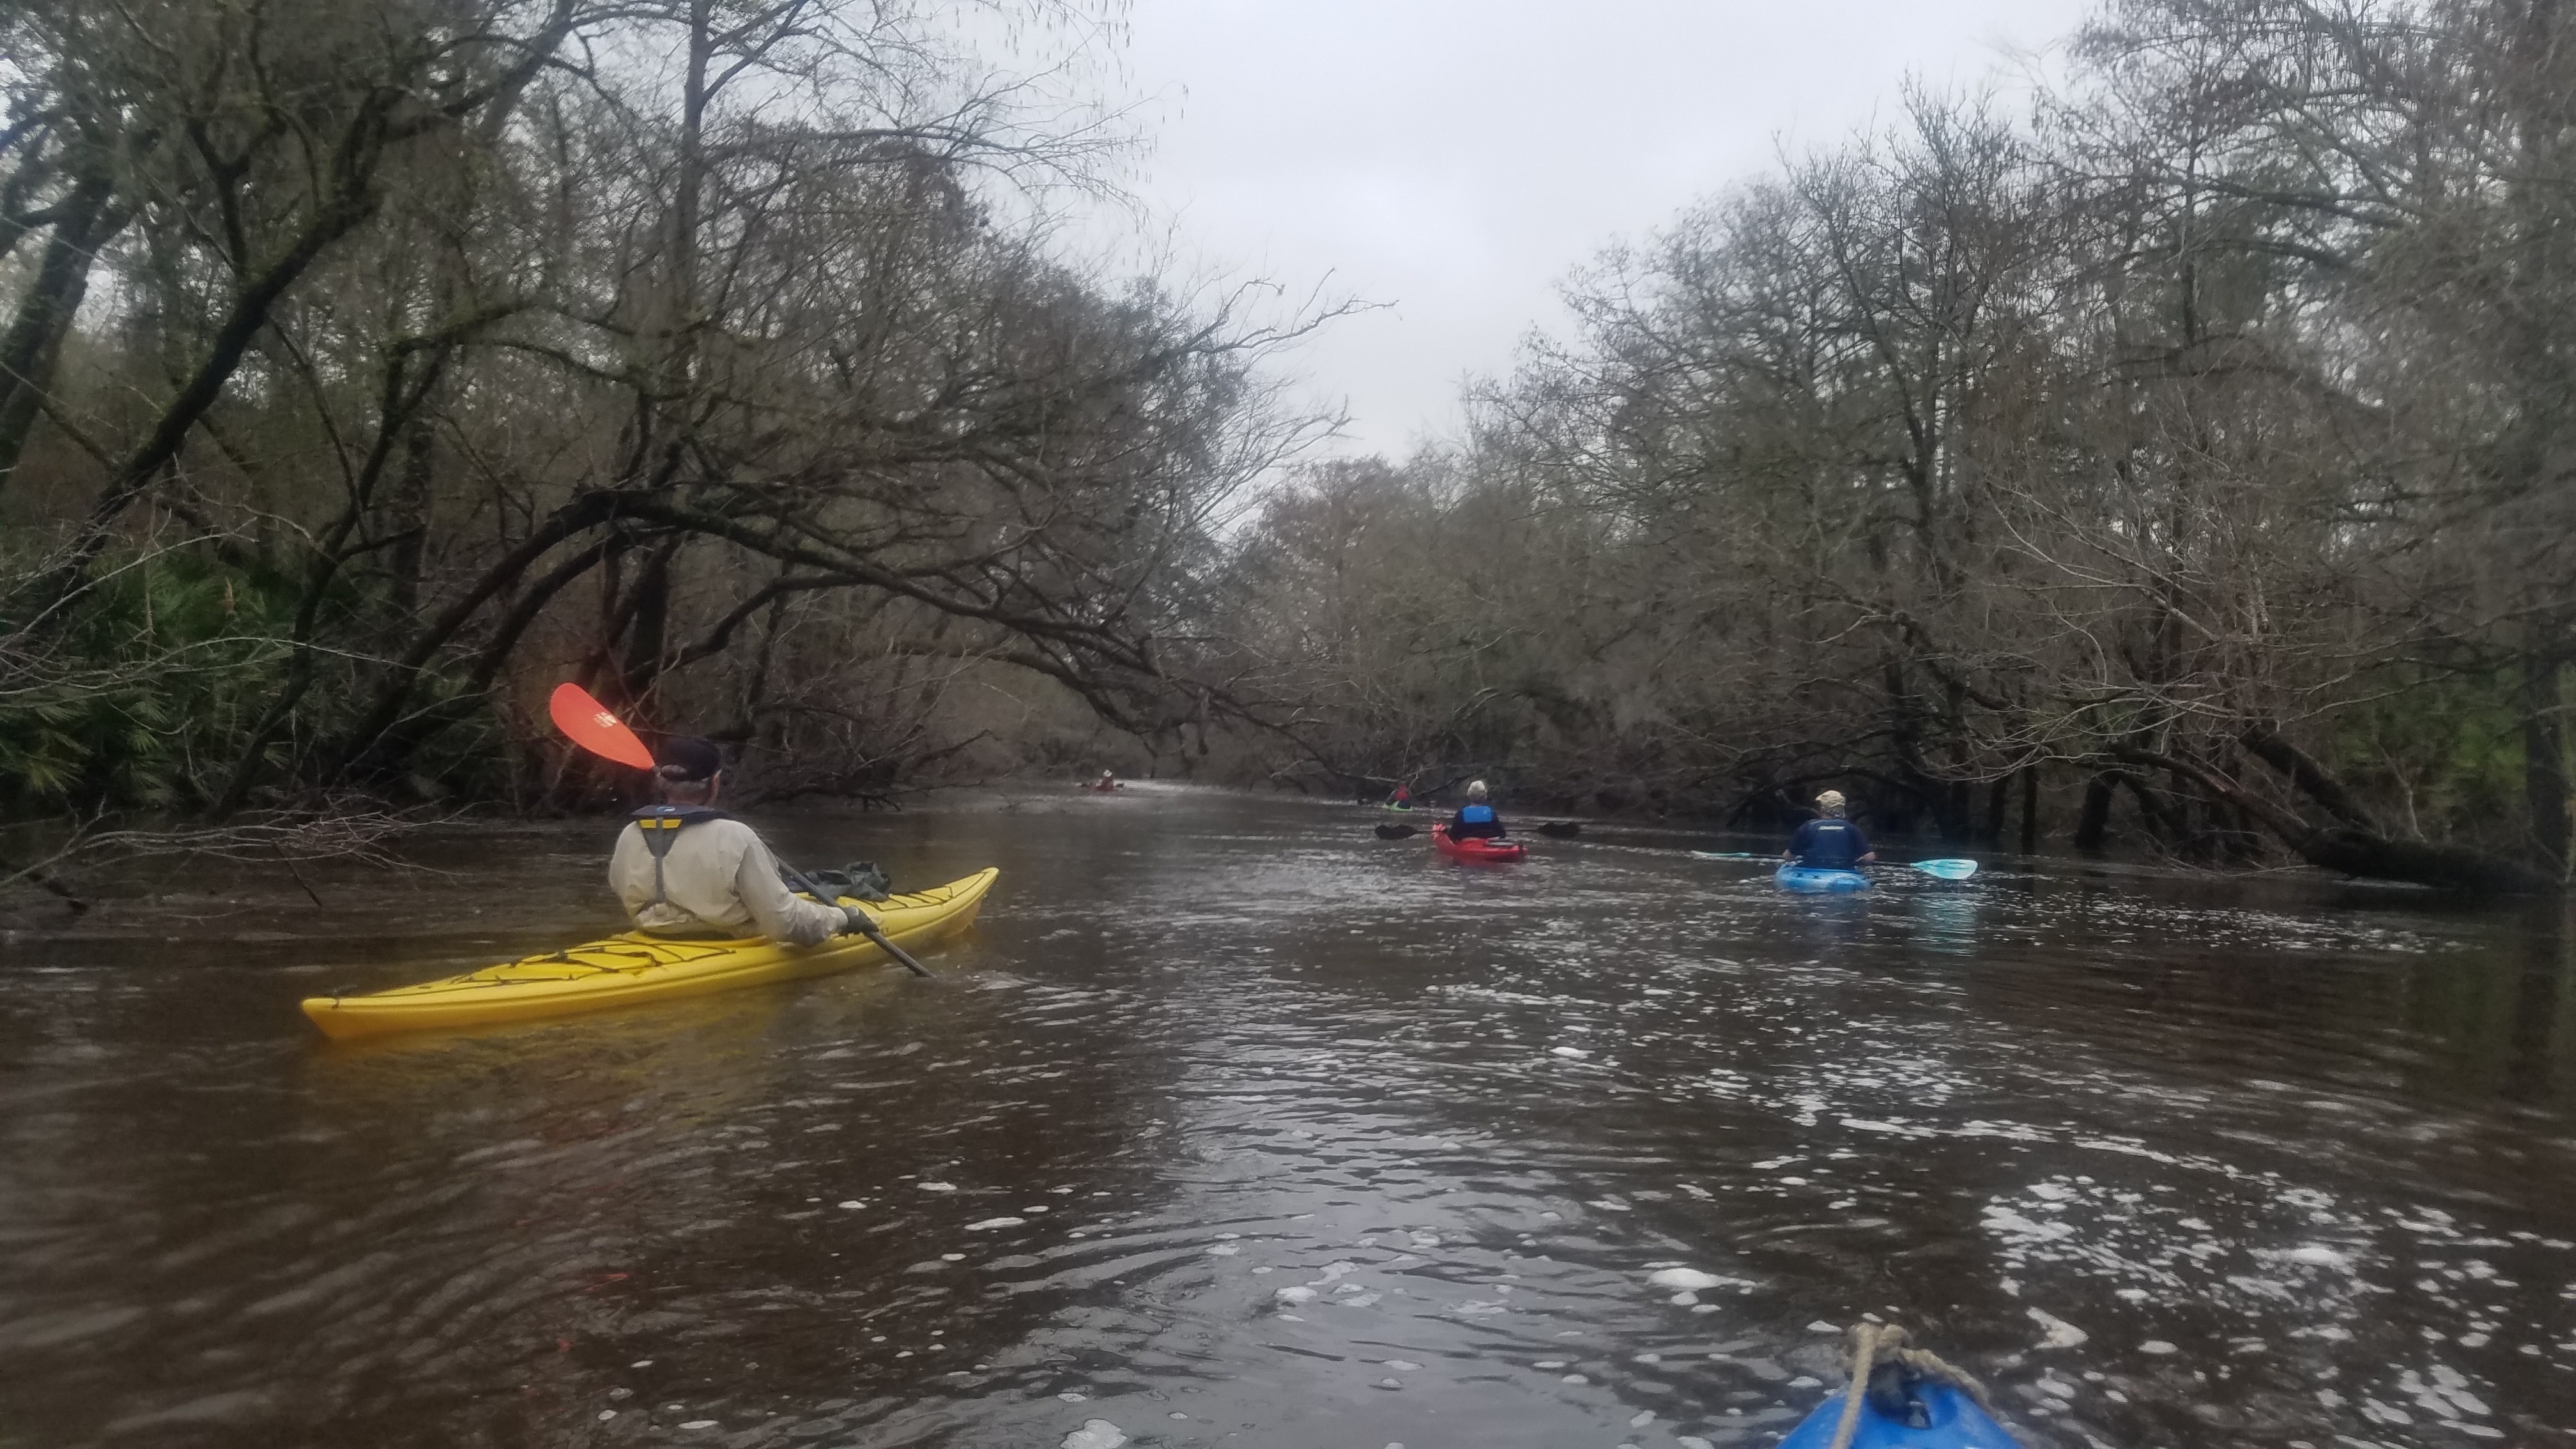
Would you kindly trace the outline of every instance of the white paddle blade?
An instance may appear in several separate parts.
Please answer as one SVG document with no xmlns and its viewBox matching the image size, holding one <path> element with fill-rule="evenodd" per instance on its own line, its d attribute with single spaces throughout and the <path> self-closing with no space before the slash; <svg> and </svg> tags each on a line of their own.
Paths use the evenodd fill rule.
<svg viewBox="0 0 2576 1449">
<path fill-rule="evenodd" d="M 1963 881 L 1975 875 L 1979 868 L 1978 862 L 1970 859 L 1936 859 L 1912 863 L 1914 869 L 1938 878 L 1953 881 Z"/>
</svg>

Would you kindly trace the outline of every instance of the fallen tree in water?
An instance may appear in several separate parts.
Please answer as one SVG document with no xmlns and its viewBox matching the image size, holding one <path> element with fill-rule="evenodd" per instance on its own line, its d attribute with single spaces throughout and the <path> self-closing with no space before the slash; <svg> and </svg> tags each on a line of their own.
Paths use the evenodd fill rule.
<svg viewBox="0 0 2576 1449">
<path fill-rule="evenodd" d="M 151 828 L 96 819 L 75 826 L 29 860 L 0 857 L 0 893 L 20 884 L 32 885 L 58 898 L 75 914 L 86 913 L 90 904 L 66 875 L 145 860 L 178 858 L 276 863 L 285 867 L 317 907 L 320 903 L 298 867 L 316 861 L 355 861 L 389 867 L 400 865 L 392 842 L 422 824 L 420 819 L 389 812 L 365 803 L 343 801 L 305 808 L 251 812 L 220 824 Z"/>
<path fill-rule="evenodd" d="M 2238 735 L 2239 744 L 2332 818 L 2329 824 L 2313 824 L 2294 808 L 2272 801 L 2220 770 L 2189 759 L 2142 749 L 2122 749 L 2117 755 L 2123 762 L 2162 770 L 2191 783 L 2258 822 L 2308 863 L 2354 876 L 2412 883 L 2441 888 L 2523 894 L 2561 892 L 2566 882 L 2525 862 L 2466 847 L 2395 837 L 2376 823 L 2339 779 L 2267 723 L 2248 724 Z"/>
</svg>

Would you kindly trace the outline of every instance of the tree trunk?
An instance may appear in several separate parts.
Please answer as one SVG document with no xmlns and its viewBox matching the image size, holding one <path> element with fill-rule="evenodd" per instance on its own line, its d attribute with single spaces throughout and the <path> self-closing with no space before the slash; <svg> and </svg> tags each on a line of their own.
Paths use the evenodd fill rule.
<svg viewBox="0 0 2576 1449">
<path fill-rule="evenodd" d="M 681 540 L 675 539 L 649 552 L 639 573 L 627 604 L 630 618 L 624 662 L 620 674 L 623 698 L 630 702 L 643 701 L 651 691 L 665 663 L 671 598 L 671 566 Z"/>
<path fill-rule="evenodd" d="M 2530 841 L 2539 864 L 2565 880 L 2570 862 L 2570 795 L 2560 674 L 2563 659 L 2554 647 L 2559 641 L 2537 623 L 2530 627 L 2539 638 L 2527 644 L 2522 661 L 2524 776 Z"/>
<path fill-rule="evenodd" d="M 2120 771 L 2098 771 L 2088 780 L 2079 818 L 2072 840 L 2075 849 L 2089 854 L 2101 851 L 2106 837 L 2110 811 Z"/>
<path fill-rule="evenodd" d="M 50 391 L 61 345 L 85 297 L 88 276 L 99 247 L 125 225 L 133 213 L 129 207 L 111 207 L 111 182 L 92 176 L 81 181 L 52 230 L 50 240 L 5 335 L 0 335 L 0 490 L 11 481 L 42 404 Z"/>
</svg>

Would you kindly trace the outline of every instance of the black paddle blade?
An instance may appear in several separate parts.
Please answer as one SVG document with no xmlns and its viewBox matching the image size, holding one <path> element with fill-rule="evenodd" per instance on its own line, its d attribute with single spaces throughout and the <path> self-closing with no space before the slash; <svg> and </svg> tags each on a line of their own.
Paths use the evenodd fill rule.
<svg viewBox="0 0 2576 1449">
<path fill-rule="evenodd" d="M 1375 832 L 1378 838 L 1391 840 L 1407 838 L 1417 833 L 1416 828 L 1408 825 L 1382 823 L 1375 826 Z"/>
<path fill-rule="evenodd" d="M 1572 838 L 1580 835 L 1581 827 L 1580 822 L 1570 821 L 1550 821 L 1541 823 L 1538 828 L 1543 835 L 1558 838 Z"/>
</svg>

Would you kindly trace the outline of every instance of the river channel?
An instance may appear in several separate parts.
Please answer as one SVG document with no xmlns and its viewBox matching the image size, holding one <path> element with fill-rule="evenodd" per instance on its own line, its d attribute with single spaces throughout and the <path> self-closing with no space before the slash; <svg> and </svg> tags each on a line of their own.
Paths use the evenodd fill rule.
<svg viewBox="0 0 2576 1449">
<path fill-rule="evenodd" d="M 934 981 L 871 971 L 611 1014 L 333 1047 L 295 1009 L 300 996 L 402 984 L 569 942 L 619 924 L 601 881 L 607 823 L 456 827 L 417 841 L 422 870 L 325 869 L 164 872 L 69 928 L 35 908 L 0 943 L 0 1446 L 950 1446 L 1005 1449 L 1767 1445 L 1838 1383 L 1835 1327 L 1877 1314 L 1982 1378 L 2027 1446 L 2407 1446 L 2576 1443 L 2576 1067 L 2563 914 L 2287 877 L 2222 879 L 2004 856 L 1963 886 L 1892 871 L 1864 898 L 1786 898 L 1757 863 L 1691 856 L 1758 845 L 1597 827 L 1513 867 L 1451 865 L 1355 808 L 1142 785 L 1110 799 L 1048 790 L 899 813 L 758 816 L 781 848 L 816 865 L 874 857 L 910 888 L 1001 867 L 976 932 L 933 956 Z M 1717 1281 L 1692 1291 L 1649 1280 L 1677 1266 Z"/>
</svg>

